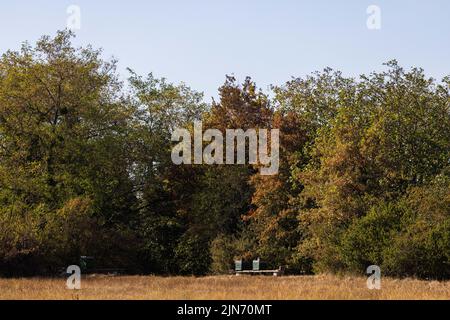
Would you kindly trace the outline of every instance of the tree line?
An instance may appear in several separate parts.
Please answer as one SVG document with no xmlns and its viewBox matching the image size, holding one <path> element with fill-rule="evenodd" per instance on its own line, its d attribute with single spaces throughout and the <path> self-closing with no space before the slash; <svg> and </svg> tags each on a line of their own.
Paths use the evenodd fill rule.
<svg viewBox="0 0 450 320">
<path fill-rule="evenodd" d="M 304 77 L 291 79 L 281 86 L 273 86 L 270 95 L 260 90 L 249 77 L 242 83 L 228 75 L 220 88 L 218 101 L 204 102 L 203 95 L 184 84 L 174 84 L 151 75 L 143 77 L 130 70 L 128 81 L 120 82 L 115 60 L 103 60 L 100 51 L 88 46 L 76 49 L 70 32 L 61 31 L 54 37 L 43 36 L 34 46 L 25 42 L 19 51 L 8 51 L 0 58 L 0 276 L 50 275 L 71 264 L 77 264 L 81 255 L 94 256 L 97 265 L 126 269 L 129 274 L 207 274 L 228 272 L 234 259 L 253 259 L 259 257 L 273 267 L 284 265 L 290 273 L 344 272 L 363 273 L 368 265 L 379 265 L 384 275 L 450 279 L 450 76 L 438 81 L 427 77 L 421 68 L 404 69 L 395 61 L 386 62 L 384 71 L 351 78 L 329 68 Z M 279 174 L 263 177 L 255 165 L 175 165 L 171 160 L 171 133 L 176 128 L 192 128 L 195 120 L 203 121 L 203 128 L 225 129 L 275 128 L 280 130 Z"/>
</svg>

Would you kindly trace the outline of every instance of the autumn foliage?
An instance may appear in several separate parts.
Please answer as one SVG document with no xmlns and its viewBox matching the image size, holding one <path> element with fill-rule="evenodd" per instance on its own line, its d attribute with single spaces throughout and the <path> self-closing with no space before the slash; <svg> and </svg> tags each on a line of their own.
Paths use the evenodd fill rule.
<svg viewBox="0 0 450 320">
<path fill-rule="evenodd" d="M 177 85 L 150 75 L 143 77 L 130 70 L 128 82 L 119 81 L 115 61 L 104 61 L 99 50 L 72 47 L 70 32 L 59 32 L 55 38 L 44 37 L 33 46 L 25 43 L 19 52 L 8 51 L 0 60 L 0 276 L 54 274 L 70 264 L 77 264 L 80 255 L 93 255 L 100 266 L 126 269 L 128 273 L 163 274 L 202 274 L 227 272 L 236 258 L 251 259 L 259 257 L 273 267 L 284 265 L 289 273 L 340 272 L 364 273 L 367 266 L 378 264 L 386 275 L 431 278 L 450 278 L 450 77 L 439 80 L 427 78 L 423 70 L 416 68 L 405 70 L 395 61 L 387 62 L 384 71 L 349 79 L 331 68 L 289 81 L 263 93 L 249 77 L 242 84 L 228 75 L 216 101 L 205 103 L 202 95 L 183 84 Z M 191 129 L 195 120 L 203 120 L 203 129 L 280 128 L 280 165 L 278 175 L 261 176 L 256 165 L 174 165 L 171 160 L 171 132 L 178 127 Z"/>
</svg>

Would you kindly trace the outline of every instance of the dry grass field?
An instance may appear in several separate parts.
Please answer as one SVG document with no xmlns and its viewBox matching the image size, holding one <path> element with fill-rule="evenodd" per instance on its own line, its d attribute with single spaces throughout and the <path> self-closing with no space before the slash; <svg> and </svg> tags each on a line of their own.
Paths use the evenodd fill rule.
<svg viewBox="0 0 450 320">
<path fill-rule="evenodd" d="M 21 299 L 49 299 L 53 300 L 70 299 L 98 299 L 102 300 L 141 299 L 185 299 L 189 300 L 204 299 L 233 299 L 238 300 L 257 299 L 353 299 L 450 299 L 450 282 L 422 281 L 411 279 L 398 280 L 394 279 L 382 279 L 382 290 L 368 290 L 366 284 L 366 278 L 360 277 L 333 276 L 329 275 L 311 276 L 262 277 L 258 276 L 223 276 L 196 278 L 192 277 L 175 277 L 125 276 L 115 277 L 98 275 L 82 278 L 82 290 L 75 291 L 67 290 L 65 286 L 65 279 L 0 279 L 0 300 Z"/>
</svg>

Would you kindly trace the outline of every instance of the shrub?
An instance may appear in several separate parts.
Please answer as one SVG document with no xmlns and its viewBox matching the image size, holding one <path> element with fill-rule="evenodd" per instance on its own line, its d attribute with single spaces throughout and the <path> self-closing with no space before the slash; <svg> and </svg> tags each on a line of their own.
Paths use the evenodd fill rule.
<svg viewBox="0 0 450 320">
<path fill-rule="evenodd" d="M 414 276 L 422 278 L 437 278 L 441 279 L 450 277 L 450 180 L 448 175 L 439 175 L 429 184 L 423 186 L 410 189 L 406 198 L 406 202 L 410 209 L 411 214 L 406 216 L 402 220 L 402 232 L 396 235 L 393 240 L 391 245 L 386 250 L 384 267 L 389 274 L 400 276 Z"/>
<path fill-rule="evenodd" d="M 219 235 L 212 241 L 210 250 L 211 256 L 211 266 L 210 271 L 214 274 L 226 274 L 229 270 L 233 268 L 234 256 L 234 248 L 233 243 L 234 239 L 230 236 L 223 235 Z"/>
<path fill-rule="evenodd" d="M 342 258 L 349 270 L 356 272 L 364 272 L 367 267 L 374 264 L 381 266 L 383 262 L 383 252 L 391 244 L 393 236 L 399 231 L 401 218 L 405 210 L 401 205 L 394 203 L 383 203 L 379 205 L 372 207 L 367 215 L 360 219 L 356 219 L 344 234 L 340 245 Z"/>
<path fill-rule="evenodd" d="M 210 268 L 211 258 L 209 248 L 209 241 L 201 236 L 205 234 L 198 230 L 188 230 L 181 238 L 175 250 L 175 258 L 178 265 L 179 273 L 187 275 L 203 275 L 207 273 Z"/>
</svg>

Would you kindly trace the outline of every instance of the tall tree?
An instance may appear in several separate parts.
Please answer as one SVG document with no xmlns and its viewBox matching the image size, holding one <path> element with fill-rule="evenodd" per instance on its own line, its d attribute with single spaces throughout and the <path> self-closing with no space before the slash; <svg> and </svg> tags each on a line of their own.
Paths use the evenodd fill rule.
<svg viewBox="0 0 450 320">
<path fill-rule="evenodd" d="M 131 183 L 127 170 L 129 164 L 126 147 L 127 124 L 133 112 L 119 99 L 120 84 L 115 77 L 115 61 L 107 62 L 100 59 L 100 52 L 89 47 L 77 49 L 71 46 L 71 32 L 59 32 L 55 38 L 44 37 L 33 47 L 25 43 L 19 52 L 8 51 L 0 60 L 0 191 L 2 231 L 3 250 L 0 258 L 5 263 L 31 257 L 43 262 L 45 255 L 62 258 L 52 263 L 72 262 L 80 253 L 100 251 L 94 248 L 94 230 L 77 229 L 76 221 L 80 220 L 90 224 L 95 218 L 98 224 L 112 226 L 115 221 L 128 221 L 135 199 L 130 191 Z M 40 265 L 27 267 L 36 272 Z M 57 231 L 53 228 L 65 228 L 65 232 Z M 73 218 L 74 226 L 69 225 Z"/>
</svg>

